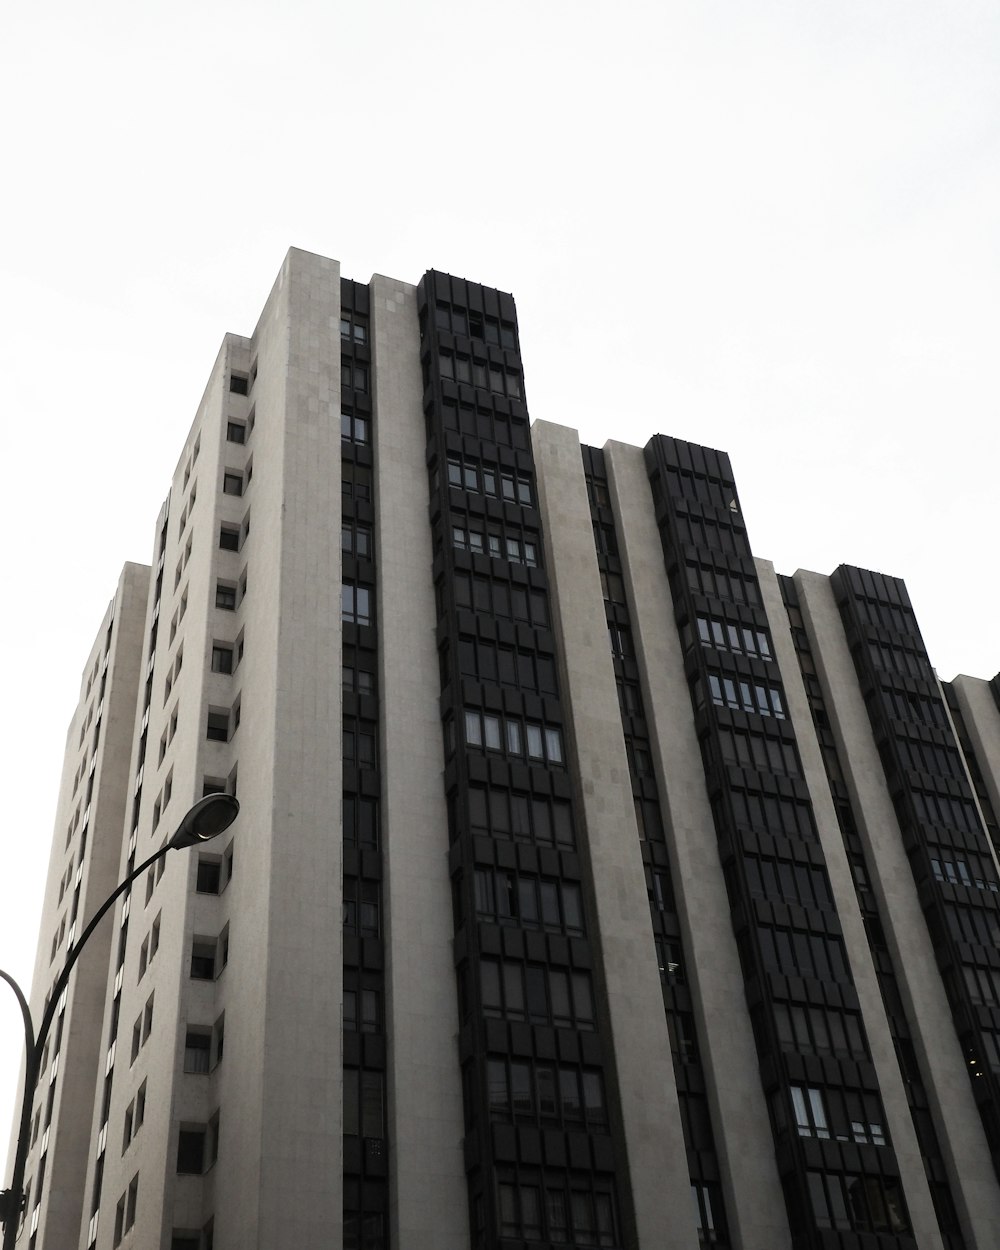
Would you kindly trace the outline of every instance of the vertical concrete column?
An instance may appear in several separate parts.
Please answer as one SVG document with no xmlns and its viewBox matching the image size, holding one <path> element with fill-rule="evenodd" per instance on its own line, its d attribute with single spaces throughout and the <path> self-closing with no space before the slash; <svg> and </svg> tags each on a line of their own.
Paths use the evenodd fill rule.
<svg viewBox="0 0 1000 1250">
<path fill-rule="evenodd" d="M 995 815 L 1000 819 L 1000 714 L 987 681 L 959 674 L 952 684 L 958 699 L 966 729 L 978 762 L 984 785 Z M 999 847 L 991 845 L 995 862 Z"/>
<path fill-rule="evenodd" d="M 149 567 L 126 563 L 115 596 L 99 629 L 84 672 L 98 674 L 107 662 L 103 697 L 99 675 L 89 695 L 84 693 L 69 732 L 31 994 L 32 1017 L 38 1026 L 47 995 L 69 952 L 69 929 L 53 955 L 51 942 L 61 922 L 69 927 L 76 876 L 66 877 L 75 867 L 80 876 L 80 896 L 75 925 L 76 938 L 119 881 L 131 755 L 150 580 Z M 94 1124 L 95 1088 L 102 1089 L 106 1048 L 103 1024 L 105 1006 L 110 996 L 108 965 L 118 935 L 110 918 L 99 927 L 81 955 L 67 991 L 63 1014 L 54 1020 L 48 1043 L 50 1066 L 35 1093 L 34 1110 L 42 1126 L 27 1158 L 26 1180 L 36 1179 L 45 1136 L 51 1063 L 59 1054 L 47 1148 L 45 1185 L 40 1200 L 36 1239 L 40 1246 L 73 1246 L 89 1223 L 91 1191 L 86 1185 L 89 1148 L 99 1126 Z M 86 799 L 87 776 L 84 772 L 74 794 L 70 768 L 94 761 L 93 792 L 88 806 Z M 89 824 L 78 826 L 69 842 L 66 835 L 76 809 L 90 807 Z M 35 1182 L 25 1217 L 25 1242 L 39 1193 Z M 11 1132 L 10 1164 L 16 1147 L 20 1108 L 19 1102 Z M 89 709 L 93 719 L 82 736 L 79 732 Z M 110 651 L 104 653 L 108 629 L 112 629 Z M 89 849 L 81 853 L 84 827 Z M 68 884 L 60 898 L 59 878 Z"/>
<path fill-rule="evenodd" d="M 1000 1219 L 1000 1197 L 941 978 L 927 971 L 936 968 L 935 955 L 920 905 L 834 596 L 827 577 L 799 571 L 795 577 L 802 612 L 858 828 L 873 875 L 872 883 L 904 1006 L 913 1031 L 913 1041 L 968 1250 L 995 1248 Z M 894 1136 L 904 1134 L 899 1091 L 892 1080 L 881 1031 L 873 1023 L 869 1032 Z M 919 1192 L 908 1172 L 902 1177 L 920 1243 L 932 1245 L 924 1205 L 914 1206 L 910 1194 Z M 851 951 L 852 966 L 857 971 L 862 964 Z M 883 1013 L 872 1009 L 870 1018 L 875 1023 Z M 904 1154 L 909 1155 L 915 1146 L 906 1141 Z"/>
<path fill-rule="evenodd" d="M 870 950 L 854 888 L 853 877 L 829 789 L 829 785 L 779 587 L 772 563 L 757 559 L 756 564 L 764 604 L 771 626 L 772 644 L 782 675 L 788 711 L 794 726 L 799 753 L 813 806 L 819 840 L 823 851 L 871 1053 L 877 1076 L 891 1142 L 896 1156 L 913 1231 L 920 1246 L 938 1250 L 942 1243 Z M 829 590 L 827 578 L 799 573 L 795 577 L 801 598 L 804 578 Z"/>
<path fill-rule="evenodd" d="M 594 902 L 590 933 L 607 1003 L 608 1075 L 617 1086 L 624 1142 L 623 1175 L 631 1188 L 633 1227 L 624 1229 L 626 1246 L 667 1250 L 693 1250 L 697 1245 L 686 1160 L 630 783 L 579 442 L 576 431 L 539 421 L 531 429 L 555 629 L 561 644 L 561 683 L 570 753 L 582 821 L 581 848 L 590 861 Z M 623 1194 L 623 1218 L 628 1218 L 627 1195 Z"/>
<path fill-rule="evenodd" d="M 240 753 L 240 818 L 234 877 L 227 995 L 221 1154 L 228 1153 L 216 1190 L 220 1250 L 288 1250 L 340 1241 L 342 1222 L 342 1095 L 341 742 L 339 265 L 294 249 L 287 256 L 254 337 L 259 369 L 255 392 L 253 527 L 249 542 L 242 691 L 244 723 L 253 718 Z"/>
<path fill-rule="evenodd" d="M 790 1235 L 763 1094 L 730 913 L 681 651 L 642 449 L 610 441 L 605 447 L 612 501 L 619 523 L 619 546 L 631 612 L 633 639 L 642 678 L 643 696 L 669 848 L 675 890 L 718 1157 L 733 1246 L 741 1250 L 791 1250 Z"/>
<path fill-rule="evenodd" d="M 416 288 L 376 275 L 371 283 L 371 318 L 376 386 L 374 427 L 380 680 L 382 699 L 382 819 L 388 995 L 390 1187 L 392 1244 L 407 1250 L 463 1250 L 469 1243 L 468 1202 L 462 1148 L 464 1134 L 448 854 L 448 821 L 442 778 L 443 766 L 432 556 Z"/>
</svg>

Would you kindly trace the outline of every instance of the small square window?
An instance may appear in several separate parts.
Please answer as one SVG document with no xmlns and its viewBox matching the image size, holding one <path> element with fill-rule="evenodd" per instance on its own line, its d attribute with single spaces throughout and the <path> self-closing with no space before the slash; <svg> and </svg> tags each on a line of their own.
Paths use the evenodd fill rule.
<svg viewBox="0 0 1000 1250">
<path fill-rule="evenodd" d="M 216 894 L 220 893 L 221 875 L 221 864 L 219 860 L 202 857 L 199 857 L 197 869 L 196 890 L 201 893 Z"/>
<path fill-rule="evenodd" d="M 341 411 L 341 435 L 342 441 L 362 445 L 366 445 L 369 441 L 369 422 L 367 417 L 359 415 L 354 415 L 349 412 Z"/>
<path fill-rule="evenodd" d="M 191 1074 L 207 1074 L 210 1070 L 211 1032 L 188 1030 L 185 1039 L 184 1072 Z"/>
<path fill-rule="evenodd" d="M 180 1174 L 195 1174 L 200 1175 L 204 1170 L 206 1132 L 204 1128 L 181 1130 L 179 1132 L 176 1170 Z"/>
<path fill-rule="evenodd" d="M 214 942 L 197 941 L 193 942 L 190 970 L 191 979 L 208 980 L 214 980 L 216 969 L 216 946 Z"/>
<path fill-rule="evenodd" d="M 230 377 L 229 389 L 231 393 L 242 395 L 247 395 L 249 388 L 249 378 L 246 374 L 231 372 Z"/>
<path fill-rule="evenodd" d="M 233 670 L 233 651 L 232 647 L 220 645 L 213 645 L 212 653 L 211 668 L 214 673 L 231 674 Z"/>
<path fill-rule="evenodd" d="M 225 472 L 223 482 L 223 490 L 225 494 L 233 496 L 241 496 L 243 493 L 243 478 L 242 474 L 231 472 Z"/>
<path fill-rule="evenodd" d="M 208 740 L 227 742 L 229 738 L 229 715 L 225 712 L 214 712 L 210 711 L 208 715 L 206 736 Z"/>
<path fill-rule="evenodd" d="M 216 607 L 227 610 L 235 610 L 236 606 L 236 588 L 235 586 L 219 582 L 216 588 Z"/>
<path fill-rule="evenodd" d="M 244 444 L 246 439 L 246 427 L 242 422 L 227 422 L 227 440 L 236 444 Z"/>
<path fill-rule="evenodd" d="M 240 546 L 240 528 L 226 525 L 222 525 L 220 530 L 219 541 L 219 547 L 221 550 L 238 551 Z"/>
</svg>

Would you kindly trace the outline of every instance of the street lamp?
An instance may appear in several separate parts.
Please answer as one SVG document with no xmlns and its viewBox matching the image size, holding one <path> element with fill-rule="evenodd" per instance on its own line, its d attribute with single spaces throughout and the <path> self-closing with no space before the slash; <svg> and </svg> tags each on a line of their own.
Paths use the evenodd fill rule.
<svg viewBox="0 0 1000 1250">
<path fill-rule="evenodd" d="M 27 1000 L 14 978 L 0 969 L 0 977 L 11 986 L 19 1002 L 24 1022 L 26 1061 L 20 1124 L 11 1187 L 0 1192 L 0 1218 L 4 1226 L 3 1250 L 14 1250 L 20 1213 L 24 1202 L 23 1183 L 29 1145 L 31 1114 L 43 1049 L 60 999 L 81 951 L 103 917 L 115 901 L 143 872 L 173 849 L 181 849 L 209 841 L 230 827 L 239 812 L 239 802 L 229 794 L 216 793 L 204 797 L 195 803 L 186 814 L 174 834 L 164 846 L 133 870 L 115 889 L 94 915 L 70 951 L 66 962 L 51 992 L 36 1037 Z"/>
</svg>

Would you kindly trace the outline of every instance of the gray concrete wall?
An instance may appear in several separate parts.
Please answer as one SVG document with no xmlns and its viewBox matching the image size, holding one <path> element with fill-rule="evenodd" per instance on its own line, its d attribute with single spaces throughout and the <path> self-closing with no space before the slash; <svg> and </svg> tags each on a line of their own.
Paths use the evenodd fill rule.
<svg viewBox="0 0 1000 1250">
<path fill-rule="evenodd" d="M 765 609 L 770 622 L 774 653 L 782 673 L 788 712 L 794 726 L 804 774 L 809 787 L 820 845 L 823 851 L 873 1061 L 876 1067 L 889 1136 L 898 1162 L 913 1231 L 921 1249 L 940 1250 L 942 1243 L 872 958 L 854 886 L 853 877 L 829 789 L 829 785 L 774 568 L 768 561 L 756 560 Z M 839 623 L 827 578 L 799 573 L 795 577 L 808 630 L 816 619 L 815 599 L 827 595 L 826 609 L 833 607 L 835 619 L 827 619 L 828 635 Z"/>
<path fill-rule="evenodd" d="M 82 698 L 69 730 L 63 784 L 57 813 L 31 1001 L 36 1028 L 43 1014 L 45 997 L 67 959 L 71 945 L 117 883 L 149 579 L 148 567 L 128 563 L 123 569 L 114 598 L 100 626 L 84 672 Z M 95 1088 L 105 1049 L 102 1028 L 109 953 L 115 934 L 110 918 L 96 931 L 79 960 L 63 1009 L 53 1020 L 48 1047 L 48 1064 L 35 1093 L 34 1113 L 39 1126 L 25 1175 L 33 1184 L 26 1225 L 30 1234 L 38 1193 L 39 1157 L 46 1152 L 46 1179 L 37 1218 L 38 1246 L 73 1246 L 81 1223 L 90 1215 L 86 1181 Z M 55 1090 L 50 1129 L 45 1128 L 50 1081 Z M 86 792 L 91 765 L 94 781 L 88 818 Z M 75 924 L 71 917 L 76 886 L 80 892 Z M 52 954 L 52 937 L 57 931 L 65 934 Z M 66 885 L 59 899 L 59 881 Z"/>
<path fill-rule="evenodd" d="M 211 1214 L 201 1179 L 176 1174 L 178 1124 L 204 1125 L 219 1104 L 217 1072 L 211 1079 L 181 1076 L 185 1026 L 213 1020 L 217 999 L 224 998 L 227 979 L 193 983 L 189 977 L 192 934 L 219 934 L 228 900 L 192 895 L 198 851 L 173 852 L 134 884 L 128 904 L 128 939 L 122 971 L 116 979 L 117 940 L 108 966 L 109 1000 L 120 980 L 120 1008 L 97 1240 L 98 1250 L 113 1246 L 117 1205 L 138 1177 L 135 1223 L 123 1239 L 123 1245 L 168 1245 L 173 1228 L 200 1229 Z M 202 402 L 178 459 L 168 500 L 153 529 L 154 583 L 145 624 L 145 647 L 136 708 L 137 731 L 132 750 L 120 873 L 125 873 L 130 852 L 139 863 L 163 847 L 193 801 L 201 795 L 205 765 L 206 639 L 212 633 L 223 455 L 224 417 L 233 401 L 228 392 L 228 374 L 234 353 L 242 366 L 247 352 L 246 341 L 228 335 L 217 357 Z M 126 1147 L 123 1123 L 143 1090 L 146 1117 Z M 234 743 L 209 745 L 222 756 L 212 761 L 215 773 L 239 747 Z M 137 1021 L 143 1021 L 139 1052 L 132 1058 L 132 1031 Z M 136 829 L 131 837 L 133 796 L 142 793 Z M 152 674 L 149 708 L 144 712 L 146 678 Z M 119 907 L 115 922 L 120 932 L 126 908 Z M 159 603 L 152 595 L 162 566 Z M 83 1223 L 80 1245 L 87 1246 L 87 1223 Z M 156 617 L 156 648 L 148 649 Z M 146 1012 L 152 1003 L 152 1026 L 146 1029 Z"/>
<path fill-rule="evenodd" d="M 605 445 L 612 500 L 619 522 L 619 544 L 632 620 L 633 639 L 642 677 L 642 689 L 670 854 L 672 874 L 723 1189 L 733 1246 L 741 1250 L 781 1250 L 791 1245 L 765 1101 L 763 1097 L 722 870 L 683 661 L 642 450 L 613 442 Z"/>
<path fill-rule="evenodd" d="M 254 438 L 254 523 L 248 546 L 250 581 L 245 616 L 247 677 L 244 682 L 244 715 L 253 728 L 241 757 L 241 794 L 245 794 L 237 864 L 233 927 L 234 1029 L 227 1018 L 227 1059 L 236 1058 L 227 1075 L 222 1148 L 248 1155 L 219 1175 L 220 1250 L 290 1250 L 339 1238 L 342 1221 L 342 920 L 339 906 L 342 866 L 341 802 L 340 411 L 339 264 L 294 249 L 288 254 L 256 338 L 259 367 Z M 241 1101 L 257 1103 L 243 1132 Z"/>
<path fill-rule="evenodd" d="M 1000 714 L 987 681 L 959 674 L 952 684 L 957 696 L 968 735 L 977 759 L 985 788 L 995 817 L 1000 820 Z M 996 864 L 998 847 L 991 844 L 991 850 Z"/>
<path fill-rule="evenodd" d="M 462 1250 L 469 1245 L 468 1206 L 462 1147 L 464 1131 L 448 859 L 448 825 L 442 778 L 444 763 L 440 713 L 428 479 L 424 467 L 425 433 L 416 288 L 376 275 L 371 285 L 371 320 L 376 384 L 374 425 L 380 686 L 383 695 L 381 727 L 383 887 L 387 915 L 386 972 L 389 1057 L 389 1123 L 392 1244 L 410 1250 Z"/>
<path fill-rule="evenodd" d="M 560 640 L 560 683 L 567 728 L 567 746 L 583 820 L 580 841 L 585 861 L 589 859 L 593 891 L 589 918 L 599 989 L 608 1011 L 602 1023 L 609 1043 L 608 1077 L 618 1089 L 624 1150 L 619 1171 L 623 1202 L 630 1187 L 633 1210 L 623 1209 L 626 1246 L 689 1250 L 697 1245 L 686 1161 L 627 762 L 578 436 L 573 430 L 538 421 L 531 429 L 555 629 Z"/>
</svg>

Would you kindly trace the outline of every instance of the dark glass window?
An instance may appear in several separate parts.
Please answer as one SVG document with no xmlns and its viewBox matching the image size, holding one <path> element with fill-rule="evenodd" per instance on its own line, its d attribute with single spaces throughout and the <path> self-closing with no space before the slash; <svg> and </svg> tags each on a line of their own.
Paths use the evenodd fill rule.
<svg viewBox="0 0 1000 1250">
<path fill-rule="evenodd" d="M 178 1139 L 177 1162 L 177 1172 L 184 1174 L 201 1174 L 204 1170 L 206 1129 L 200 1128 L 192 1130 L 180 1130 Z"/>
</svg>

